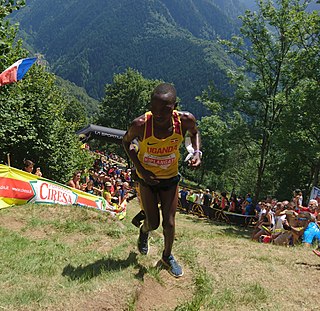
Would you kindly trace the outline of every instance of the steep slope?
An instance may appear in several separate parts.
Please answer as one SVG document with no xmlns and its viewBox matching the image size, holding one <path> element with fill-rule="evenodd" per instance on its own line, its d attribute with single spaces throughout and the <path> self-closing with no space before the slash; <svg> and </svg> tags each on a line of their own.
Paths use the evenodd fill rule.
<svg viewBox="0 0 320 311">
<path fill-rule="evenodd" d="M 16 14 L 15 19 L 20 21 L 21 28 L 27 35 L 27 42 L 46 57 L 55 73 L 85 88 L 92 97 L 99 98 L 104 95 L 104 85 L 111 82 L 113 74 L 122 72 L 129 67 L 139 70 L 145 77 L 161 79 L 175 83 L 183 104 L 187 108 L 194 103 L 194 99 L 212 80 L 222 90 L 229 92 L 227 85 L 226 68 L 232 66 L 232 62 L 216 42 L 216 36 L 229 37 L 238 29 L 236 16 L 243 8 L 237 0 L 224 1 L 220 0 L 188 0 L 184 1 L 172 0 L 156 0 L 152 1 L 142 0 L 93 0 L 89 1 L 73 0 L 30 0 L 27 6 Z M 198 109 L 193 107 L 193 112 Z"/>
</svg>

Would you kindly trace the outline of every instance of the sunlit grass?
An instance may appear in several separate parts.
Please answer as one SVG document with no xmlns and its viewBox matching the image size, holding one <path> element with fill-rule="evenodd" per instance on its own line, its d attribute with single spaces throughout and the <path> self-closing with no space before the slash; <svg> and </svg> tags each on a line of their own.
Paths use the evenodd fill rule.
<svg viewBox="0 0 320 311">
<path fill-rule="evenodd" d="M 173 254 L 185 271 L 185 276 L 175 282 L 167 271 L 159 268 L 155 263 L 160 259 L 164 242 L 161 228 L 151 234 L 150 244 L 151 250 L 149 256 L 141 256 L 136 249 L 138 229 L 131 224 L 131 218 L 138 210 L 137 204 L 132 204 L 126 219 L 119 221 L 101 212 L 79 207 L 66 207 L 34 206 L 16 207 L 0 211 L 3 218 L 13 221 L 3 221 L 0 227 L 0 308 L 11 310 L 68 310 L 68 306 L 82 305 L 81 311 L 86 309 L 86 301 L 91 301 L 93 297 L 104 297 L 107 309 L 109 301 L 114 301 L 113 309 L 117 311 L 128 310 L 136 311 L 141 301 L 141 291 L 152 292 L 153 288 L 144 288 L 146 280 L 160 290 L 151 295 L 164 297 L 159 306 L 154 306 L 154 310 L 200 311 L 223 310 L 287 310 L 289 305 L 291 310 L 301 310 L 307 306 L 316 307 L 317 295 L 313 290 L 317 285 L 314 275 L 318 272 L 320 264 L 310 250 L 306 250 L 302 247 L 288 248 L 252 242 L 250 238 L 250 229 L 231 226 L 200 220 L 196 217 L 177 214 L 176 238 L 174 243 Z M 166 302 L 165 294 L 168 288 L 177 290 L 177 299 L 170 304 L 171 308 L 160 306 Z M 299 284 L 301 290 L 288 286 L 292 283 Z M 188 291 L 188 299 L 182 299 L 182 294 Z M 116 295 L 117 291 L 121 292 L 121 299 Z M 292 297 L 289 301 L 284 297 Z"/>
</svg>

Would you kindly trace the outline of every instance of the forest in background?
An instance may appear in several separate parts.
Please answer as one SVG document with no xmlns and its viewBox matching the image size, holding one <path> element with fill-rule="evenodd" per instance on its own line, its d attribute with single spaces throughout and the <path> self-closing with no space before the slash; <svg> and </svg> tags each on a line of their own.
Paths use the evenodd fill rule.
<svg viewBox="0 0 320 311">
<path fill-rule="evenodd" d="M 320 93 L 319 86 L 319 12 L 309 12 L 302 1 L 286 0 L 277 0 L 277 5 L 267 1 L 261 1 L 259 8 L 254 12 L 248 12 L 242 16 L 242 24 L 238 36 L 220 41 L 217 50 L 230 53 L 236 62 L 243 65 L 237 68 L 232 64 L 225 71 L 231 93 L 223 92 L 214 82 L 204 86 L 204 91 L 197 94 L 197 99 L 208 111 L 207 115 L 198 121 L 202 136 L 203 164 L 199 171 L 191 172 L 181 163 L 181 171 L 185 177 L 213 190 L 242 193 L 253 192 L 257 198 L 268 195 L 284 198 L 289 198 L 293 189 L 301 187 L 307 196 L 312 185 L 318 185 L 320 161 L 319 114 Z M 62 86 L 57 84 L 57 79 L 45 61 L 32 68 L 25 79 L 17 84 L 1 87 L 0 100 L 0 111 L 5 121 L 0 131 L 2 162 L 10 152 L 14 164 L 19 167 L 26 156 L 42 166 L 46 177 L 65 182 L 74 170 L 88 166 L 91 160 L 79 150 L 79 143 L 73 132 L 86 125 L 89 120 L 109 127 L 126 128 L 130 120 L 147 109 L 150 91 L 160 78 L 148 78 L 141 72 L 128 68 L 119 73 L 113 73 L 111 82 L 105 85 L 105 94 L 99 102 L 99 112 L 93 108 L 93 115 L 88 116 L 88 107 L 78 99 L 84 100 L 84 94 L 72 95 L 70 90 L 74 85 Z M 22 41 L 17 41 L 17 27 L 10 24 L 6 18 L 25 1 L 1 1 L 0 27 L 0 71 L 4 70 L 16 60 L 29 54 L 22 46 Z"/>
<path fill-rule="evenodd" d="M 226 94 L 231 94 L 232 90 L 229 86 L 226 69 L 234 65 L 231 59 L 217 42 L 217 38 L 230 38 L 239 31 L 240 21 L 237 17 L 246 7 L 238 1 L 204 0 L 158 0 L 154 1 L 140 0 L 135 1 L 127 0 L 90 1 L 72 0 L 65 1 L 29 0 L 26 6 L 13 15 L 13 19 L 21 24 L 18 36 L 22 37 L 27 47 L 44 56 L 50 67 L 51 71 L 85 89 L 90 96 L 100 100 L 104 96 L 104 85 L 111 82 L 114 74 L 121 73 L 130 68 L 137 70 L 149 79 L 160 79 L 174 83 L 180 95 L 183 108 L 192 111 L 198 118 L 207 113 L 206 109 L 195 99 L 207 86 L 210 81 L 214 81 L 215 85 Z"/>
</svg>

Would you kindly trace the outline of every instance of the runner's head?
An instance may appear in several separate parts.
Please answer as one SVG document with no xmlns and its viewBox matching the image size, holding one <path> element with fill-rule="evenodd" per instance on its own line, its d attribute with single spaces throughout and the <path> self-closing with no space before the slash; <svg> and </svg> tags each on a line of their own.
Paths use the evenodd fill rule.
<svg viewBox="0 0 320 311">
<path fill-rule="evenodd" d="M 160 124 L 166 122 L 171 119 L 172 113 L 176 106 L 176 91 L 173 85 L 166 83 L 160 83 L 154 90 L 151 95 L 151 111 L 153 115 L 156 122 Z"/>
</svg>

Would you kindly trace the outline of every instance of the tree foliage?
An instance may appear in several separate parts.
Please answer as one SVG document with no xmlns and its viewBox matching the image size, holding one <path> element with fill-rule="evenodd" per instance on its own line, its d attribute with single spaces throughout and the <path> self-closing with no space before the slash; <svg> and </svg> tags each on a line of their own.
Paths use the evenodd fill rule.
<svg viewBox="0 0 320 311">
<path fill-rule="evenodd" d="M 126 130 L 133 119 L 141 115 L 148 110 L 148 105 L 150 101 L 150 95 L 155 86 L 162 81 L 156 80 L 146 79 L 137 71 L 129 68 L 122 74 L 116 74 L 114 75 L 112 84 L 107 84 L 105 89 L 106 94 L 101 103 L 98 123 L 103 126 L 116 128 Z"/>
<path fill-rule="evenodd" d="M 2 119 L 0 131 L 0 158 L 2 162 L 7 162 L 7 155 L 10 154 L 11 165 L 22 168 L 24 158 L 28 158 L 41 167 L 45 177 L 64 182 L 72 175 L 73 171 L 89 164 L 89 157 L 80 151 L 80 144 L 74 130 L 78 127 L 78 123 L 67 114 L 69 102 L 56 85 L 54 75 L 47 72 L 45 66 L 34 65 L 28 72 L 24 79 L 16 83 L 0 87 L 0 112 Z M 1 30 L 1 39 L 5 48 L 0 48 L 0 54 L 4 61 L 0 63 L 4 69 L 20 58 L 26 57 L 29 53 L 21 47 L 21 41 L 15 42 L 16 27 L 10 25 L 3 19 L 11 13 L 13 9 L 18 8 L 22 1 L 2 1 L 0 22 L 2 26 Z"/>
<path fill-rule="evenodd" d="M 247 11 L 242 18 L 243 25 L 240 29 L 242 36 L 236 37 L 229 41 L 223 41 L 229 52 L 237 56 L 243 64 L 241 71 L 231 73 L 232 82 L 237 86 L 236 96 L 237 108 L 246 117 L 251 140 L 258 148 L 258 165 L 256 175 L 255 195 L 257 199 L 265 185 L 263 178 L 267 176 L 266 172 L 276 151 L 276 134 L 282 131 L 281 120 L 286 111 L 294 108 L 294 91 L 299 85 L 301 74 L 304 70 L 297 60 L 301 61 L 299 47 L 303 42 L 310 47 L 309 52 L 314 50 L 317 40 L 312 39 L 318 35 L 307 32 L 314 28 L 313 23 L 309 17 L 310 13 L 305 12 L 307 1 L 289 0 L 276 0 L 275 2 L 267 0 L 258 0 L 259 10 L 255 12 Z M 245 77 L 249 74 L 250 80 Z"/>
<path fill-rule="evenodd" d="M 86 89 L 89 95 L 99 100 L 104 96 L 104 85 L 112 82 L 114 74 L 123 73 L 128 67 L 142 72 L 145 77 L 173 82 L 182 100 L 182 106 L 199 117 L 206 113 L 201 105 L 196 105 L 196 98 L 207 86 L 210 80 L 214 80 L 219 89 L 226 93 L 230 92 L 225 68 L 234 64 L 216 41 L 217 36 L 230 37 L 237 31 L 238 25 L 235 15 L 244 10 L 237 0 L 230 1 L 210 0 L 167 1 L 163 0 L 152 1 L 144 0 L 110 0 L 106 1 L 96 0 L 87 1 L 79 0 L 68 1 L 34 0 L 28 2 L 28 7 L 16 13 L 15 20 L 19 21 L 27 42 L 46 57 L 53 71 L 58 75 Z"/>
</svg>

